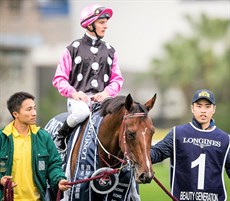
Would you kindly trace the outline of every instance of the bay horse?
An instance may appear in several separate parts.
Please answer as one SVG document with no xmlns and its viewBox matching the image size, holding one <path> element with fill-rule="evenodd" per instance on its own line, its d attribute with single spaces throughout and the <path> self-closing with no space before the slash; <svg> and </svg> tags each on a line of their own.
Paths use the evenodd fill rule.
<svg viewBox="0 0 230 201">
<path fill-rule="evenodd" d="M 97 130 L 97 135 L 96 139 L 97 143 L 97 159 L 99 166 L 95 169 L 106 167 L 115 168 L 121 166 L 122 161 L 128 161 L 133 170 L 132 178 L 135 178 L 135 182 L 141 184 L 150 183 L 153 177 L 153 172 L 150 157 L 150 150 L 152 139 L 155 129 L 152 121 L 148 114 L 155 104 L 156 94 L 149 100 L 145 104 L 141 104 L 133 100 L 132 96 L 130 94 L 126 96 L 117 96 L 113 98 L 109 98 L 102 102 L 100 106 L 99 113 L 101 117 L 101 122 Z M 76 175 L 76 170 L 82 167 L 75 167 L 80 164 L 78 160 L 80 151 L 80 149 L 85 150 L 82 144 L 84 134 L 83 134 L 89 125 L 91 118 L 90 116 L 83 124 L 78 134 L 78 138 L 74 143 L 70 139 L 68 146 L 71 147 L 69 153 L 69 165 L 67 165 L 68 176 L 68 180 L 79 179 Z M 54 130 L 50 129 L 52 124 L 53 124 L 51 119 L 45 127 L 45 129 L 53 135 L 54 142 L 55 140 Z M 91 200 L 87 198 L 88 199 L 71 199 L 74 200 Z M 60 125 L 56 126 L 56 130 L 62 126 Z M 92 174 L 88 175 L 92 177 Z M 122 198 L 121 200 L 127 200 Z M 73 138 L 73 133 L 71 137 Z M 87 153 L 88 148 L 86 150 Z M 97 200 L 103 199 L 96 199 Z"/>
</svg>

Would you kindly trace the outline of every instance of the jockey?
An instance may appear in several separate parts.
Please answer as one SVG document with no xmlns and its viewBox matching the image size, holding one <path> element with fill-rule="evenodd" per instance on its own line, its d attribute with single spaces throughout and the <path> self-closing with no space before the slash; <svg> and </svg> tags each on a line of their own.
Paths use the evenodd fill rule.
<svg viewBox="0 0 230 201">
<path fill-rule="evenodd" d="M 82 10 L 80 18 L 80 23 L 86 32 L 82 38 L 74 41 L 68 46 L 65 49 L 61 56 L 52 82 L 54 87 L 58 89 L 59 93 L 63 96 L 67 98 L 67 108 L 69 115 L 60 130 L 56 140 L 56 144 L 62 151 L 65 147 L 64 140 L 73 130 L 77 125 L 85 120 L 89 116 L 90 112 L 89 108 L 91 101 L 96 102 L 102 102 L 105 98 L 116 96 L 121 90 L 123 83 L 123 78 L 118 64 L 117 55 L 115 49 L 107 43 L 101 40 L 104 37 L 106 29 L 108 28 L 107 24 L 108 20 L 112 17 L 113 11 L 109 8 L 94 4 L 86 7 Z"/>
</svg>

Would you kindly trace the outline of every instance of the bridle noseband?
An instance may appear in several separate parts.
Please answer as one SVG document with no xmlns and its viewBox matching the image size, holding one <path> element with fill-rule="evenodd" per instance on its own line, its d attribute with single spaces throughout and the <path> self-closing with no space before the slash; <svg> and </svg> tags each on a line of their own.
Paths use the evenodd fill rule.
<svg viewBox="0 0 230 201">
<path fill-rule="evenodd" d="M 134 162 L 134 161 L 129 158 L 128 155 L 127 149 L 126 134 L 126 130 L 127 130 L 125 122 L 128 119 L 138 117 L 142 117 L 147 116 L 147 114 L 143 112 L 142 113 L 138 113 L 128 114 L 125 113 L 124 117 L 123 115 L 122 125 L 123 131 L 122 135 L 124 147 L 125 151 L 124 149 L 124 157 L 128 162 L 130 167 L 133 167 L 135 163 Z"/>
</svg>

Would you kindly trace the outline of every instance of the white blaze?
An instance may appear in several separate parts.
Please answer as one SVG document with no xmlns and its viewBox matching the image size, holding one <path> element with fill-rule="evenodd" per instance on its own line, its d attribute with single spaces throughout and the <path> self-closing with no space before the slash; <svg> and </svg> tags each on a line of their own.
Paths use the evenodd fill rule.
<svg viewBox="0 0 230 201">
<path fill-rule="evenodd" d="M 151 164 L 147 156 L 148 156 L 149 153 L 147 153 L 147 147 L 146 143 L 145 136 L 147 130 L 146 126 L 144 131 L 142 131 L 142 135 L 144 139 L 145 147 L 144 145 L 145 149 L 144 151 L 145 153 L 146 159 L 146 163 L 149 170 L 149 175 L 151 175 L 151 170 L 150 172 L 151 168 L 150 169 L 151 165 Z"/>
</svg>

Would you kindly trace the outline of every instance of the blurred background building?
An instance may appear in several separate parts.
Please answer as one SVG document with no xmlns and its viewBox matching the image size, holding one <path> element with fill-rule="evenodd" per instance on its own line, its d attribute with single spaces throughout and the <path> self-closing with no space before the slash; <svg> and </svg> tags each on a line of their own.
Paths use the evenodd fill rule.
<svg viewBox="0 0 230 201">
<path fill-rule="evenodd" d="M 192 96 L 192 88 L 187 88 L 188 94 L 185 94 L 181 87 L 173 85 L 173 83 L 162 89 L 159 81 L 152 75 L 157 74 L 162 70 L 154 66 L 154 59 L 163 57 L 165 55 L 164 44 L 168 41 L 174 41 L 175 36 L 179 33 L 188 37 L 193 31 L 184 18 L 186 15 L 193 19 L 197 19 L 202 14 L 208 17 L 213 18 L 223 19 L 228 21 L 228 34 L 230 14 L 229 1 L 170 0 L 158 1 L 120 1 L 48 0 L 0 0 L 0 126 L 5 125 L 11 118 L 6 108 L 6 100 L 13 93 L 21 90 L 33 93 L 36 97 L 39 110 L 39 123 L 42 127 L 51 117 L 66 110 L 66 99 L 60 96 L 56 89 L 52 86 L 51 82 L 61 53 L 70 42 L 81 37 L 85 33 L 79 24 L 80 11 L 86 6 L 91 3 L 98 3 L 112 8 L 114 12 L 113 18 L 109 21 L 109 28 L 104 39 L 117 49 L 121 71 L 122 70 L 125 80 L 124 86 L 121 94 L 127 95 L 129 92 L 137 100 L 141 102 L 147 102 L 156 92 L 158 95 L 156 106 L 151 115 L 156 122 L 156 126 L 165 127 L 171 126 L 179 122 L 183 118 L 189 120 L 189 95 Z M 225 74 L 228 74 L 226 86 L 229 92 L 230 77 L 229 64 Z M 196 82 L 196 77 L 190 76 L 191 82 Z M 225 40 L 229 46 L 229 35 Z M 229 94 L 227 94 L 227 102 L 229 105 Z M 206 86 L 201 84 L 200 87 Z"/>
</svg>

